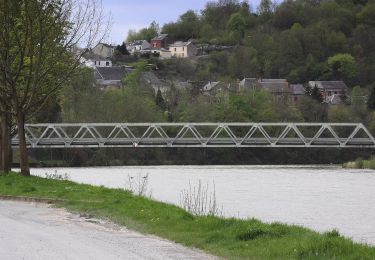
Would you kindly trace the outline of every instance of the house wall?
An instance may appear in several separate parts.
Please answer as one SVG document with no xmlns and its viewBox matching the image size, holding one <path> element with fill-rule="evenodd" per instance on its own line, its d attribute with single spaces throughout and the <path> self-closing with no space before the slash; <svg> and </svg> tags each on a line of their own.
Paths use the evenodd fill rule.
<svg viewBox="0 0 375 260">
<path fill-rule="evenodd" d="M 92 50 L 93 53 L 100 56 L 104 58 L 111 58 L 113 55 L 114 48 L 105 46 L 104 44 L 100 43 L 96 45 Z"/>
<path fill-rule="evenodd" d="M 108 60 L 100 60 L 98 61 L 94 61 L 94 65 L 98 67 L 112 67 L 112 61 Z"/>
<path fill-rule="evenodd" d="M 182 58 L 195 56 L 197 52 L 197 48 L 194 45 L 190 44 L 189 45 L 180 47 L 173 47 L 173 46 L 168 49 L 171 51 L 171 56 L 178 57 Z"/>
</svg>

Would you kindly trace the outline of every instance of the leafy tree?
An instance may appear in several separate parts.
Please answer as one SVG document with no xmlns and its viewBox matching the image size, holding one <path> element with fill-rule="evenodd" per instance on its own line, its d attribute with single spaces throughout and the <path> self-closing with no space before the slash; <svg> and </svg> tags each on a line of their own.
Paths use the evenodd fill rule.
<svg viewBox="0 0 375 260">
<path fill-rule="evenodd" d="M 243 38 L 246 27 L 246 22 L 243 16 L 239 13 L 234 13 L 236 14 L 232 14 L 228 22 L 227 27 L 231 32 L 235 32 L 239 34 L 241 38 Z"/>
<path fill-rule="evenodd" d="M 7 112 L 14 116 L 17 124 L 19 143 L 21 173 L 26 176 L 30 175 L 24 125 L 26 121 L 47 104 L 51 97 L 55 96 L 79 65 L 79 60 L 82 54 L 78 55 L 73 52 L 79 44 L 84 45 L 85 49 L 91 48 L 96 42 L 101 40 L 103 35 L 98 32 L 106 29 L 101 26 L 103 21 L 99 7 L 95 1 L 87 0 L 87 3 L 72 1 L 48 0 L 44 1 L 32 0 L 25 0 L 17 1 L 5 0 L 0 3 L 0 25 L 3 29 L 0 40 L 0 56 L 2 61 L 0 65 L 0 97 L 6 97 L 6 102 L 2 105 L 10 108 Z"/>
<path fill-rule="evenodd" d="M 337 55 L 330 57 L 329 57 L 327 62 L 330 69 L 335 79 L 351 80 L 355 78 L 357 75 L 358 71 L 356 62 L 353 56 L 349 54 L 337 54 Z"/>
<path fill-rule="evenodd" d="M 150 26 L 146 28 L 143 28 L 139 31 L 138 32 L 134 30 L 129 30 L 127 40 L 127 42 L 132 42 L 138 40 L 146 40 L 150 42 L 152 38 L 156 37 L 160 32 L 160 28 L 158 24 L 154 21 L 150 24 Z"/>
</svg>

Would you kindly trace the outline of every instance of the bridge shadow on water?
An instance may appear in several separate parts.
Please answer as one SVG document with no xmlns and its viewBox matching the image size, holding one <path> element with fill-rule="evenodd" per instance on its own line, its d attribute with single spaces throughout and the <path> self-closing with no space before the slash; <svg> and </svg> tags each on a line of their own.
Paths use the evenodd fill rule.
<svg viewBox="0 0 375 260">
<path fill-rule="evenodd" d="M 30 151 L 31 164 L 40 167 L 56 167 L 54 166 L 69 167 L 102 166 L 137 165 L 240 165 L 273 164 L 341 164 L 348 161 L 353 161 L 360 157 L 365 159 L 371 157 L 374 153 L 374 149 L 366 148 L 361 149 L 355 148 L 261 148 L 219 148 L 214 148 L 96 148 L 74 149 L 36 149 Z M 14 161 L 17 165 L 18 157 L 18 151 L 14 148 Z"/>
</svg>

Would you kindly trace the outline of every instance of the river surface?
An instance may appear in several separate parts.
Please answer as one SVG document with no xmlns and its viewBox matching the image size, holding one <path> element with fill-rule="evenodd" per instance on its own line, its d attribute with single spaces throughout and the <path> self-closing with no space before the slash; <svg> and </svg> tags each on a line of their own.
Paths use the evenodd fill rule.
<svg viewBox="0 0 375 260">
<path fill-rule="evenodd" d="M 375 170 L 363 170 L 343 169 L 337 166 L 151 166 L 143 167 L 138 166 L 134 167 L 106 167 L 82 168 L 32 169 L 32 174 L 42 176 L 48 173 L 68 174 L 70 179 L 76 182 L 104 186 L 114 188 L 124 188 L 129 185 L 129 177 L 132 178 L 134 188 L 138 179 L 148 175 L 147 191 L 152 193 L 154 199 L 179 205 L 182 191 L 188 189 L 190 182 L 191 187 L 197 187 L 200 180 L 204 186 L 208 185 L 210 194 L 215 186 L 217 202 L 224 216 L 243 218 L 256 218 L 266 222 L 280 222 L 300 225 L 322 232 L 334 229 L 339 229 L 340 233 L 359 242 L 375 245 Z"/>
</svg>

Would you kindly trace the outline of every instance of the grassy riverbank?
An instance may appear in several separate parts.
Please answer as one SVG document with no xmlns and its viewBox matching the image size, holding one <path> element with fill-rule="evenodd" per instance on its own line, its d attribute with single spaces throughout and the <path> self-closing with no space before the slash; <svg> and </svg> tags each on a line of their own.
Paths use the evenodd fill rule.
<svg viewBox="0 0 375 260">
<path fill-rule="evenodd" d="M 360 169 L 375 169 L 375 158 L 373 158 L 369 160 L 364 160 L 361 158 L 359 158 L 355 161 L 351 161 L 343 164 L 343 168 Z"/>
<path fill-rule="evenodd" d="M 92 215 L 96 217 L 108 219 L 132 229 L 145 233 L 154 234 L 187 246 L 199 248 L 215 255 L 230 259 L 375 259 L 375 248 L 364 245 L 356 244 L 349 240 L 342 237 L 335 231 L 320 234 L 301 227 L 278 224 L 265 224 L 257 220 L 226 219 L 215 217 L 196 217 L 175 206 L 153 201 L 146 198 L 134 196 L 129 192 L 119 189 L 111 189 L 79 184 L 68 181 L 62 181 L 33 177 L 27 178 L 14 174 L 0 177 L 0 195 L 9 195 L 41 198 L 62 199 L 57 205 L 66 208 L 71 211 Z"/>
</svg>

